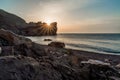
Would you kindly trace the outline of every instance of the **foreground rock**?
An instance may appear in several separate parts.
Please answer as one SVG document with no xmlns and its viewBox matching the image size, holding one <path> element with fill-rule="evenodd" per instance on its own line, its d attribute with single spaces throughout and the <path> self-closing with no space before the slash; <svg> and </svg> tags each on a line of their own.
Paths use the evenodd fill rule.
<svg viewBox="0 0 120 80">
<path fill-rule="evenodd" d="M 118 70 L 111 66 L 107 63 L 103 63 L 102 64 L 100 63 L 99 63 L 95 64 L 97 63 L 93 64 L 93 62 L 91 63 L 81 63 L 85 66 L 83 66 L 84 69 L 89 71 L 89 74 L 90 76 L 88 80 L 91 79 L 89 80 L 119 80 L 120 78 L 120 74 Z M 86 66 L 87 68 L 85 68 Z M 90 68 L 88 68 L 88 67 L 89 67 Z M 98 78 L 99 78 L 100 79 L 98 79 Z"/>
<path fill-rule="evenodd" d="M 0 55 L 0 80 L 120 80 L 120 70 L 113 65 L 108 62 L 107 63 L 103 61 L 97 60 L 92 59 L 87 56 L 80 55 L 80 57 L 79 54 L 74 54 L 72 50 L 64 49 L 64 44 L 62 43 L 56 43 L 49 46 L 45 46 L 38 44 L 34 43 L 30 40 L 21 36 L 19 36 L 9 31 L 8 31 L 1 29 L 0 32 L 0 44 L 2 51 Z M 60 45 L 62 44 L 62 49 Z M 57 49 L 56 47 L 60 46 Z"/>
<path fill-rule="evenodd" d="M 52 42 L 48 44 L 48 46 L 61 48 L 65 48 L 65 44 L 62 42 Z"/>
<path fill-rule="evenodd" d="M 0 42 L 1 45 L 0 46 L 9 46 L 16 45 L 25 44 L 29 47 L 33 45 L 31 45 L 32 43 L 32 41 L 30 39 L 22 37 L 23 36 L 19 36 L 15 34 L 10 31 L 4 30 L 5 29 L 0 29 L 0 36 L 1 42 L 0 40 L 1 44 Z"/>
<path fill-rule="evenodd" d="M 17 34 L 29 36 L 34 36 L 49 35 L 56 35 L 57 33 L 57 24 L 58 23 L 54 22 L 49 25 L 46 24 L 48 23 L 41 22 L 33 23 L 35 22 L 25 23 L 27 22 L 23 19 L 13 14 L 7 12 L 1 9 L 0 10 L 0 28 L 2 28 L 6 30 L 9 30 Z"/>
<path fill-rule="evenodd" d="M 34 80 L 34 79 L 36 75 L 39 71 L 39 64 L 35 59 L 27 57 L 20 57 L 10 56 L 6 56 L 4 57 L 0 57 L 0 80 Z"/>
</svg>

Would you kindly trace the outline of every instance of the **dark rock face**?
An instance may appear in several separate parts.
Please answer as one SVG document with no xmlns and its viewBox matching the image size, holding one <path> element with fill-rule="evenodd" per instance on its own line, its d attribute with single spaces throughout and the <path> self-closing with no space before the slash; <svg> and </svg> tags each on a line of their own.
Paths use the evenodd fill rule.
<svg viewBox="0 0 120 80">
<path fill-rule="evenodd" d="M 53 47 L 64 48 L 65 46 L 65 44 L 61 42 L 52 42 L 47 45 Z"/>
<path fill-rule="evenodd" d="M 45 46 L 34 43 L 30 40 L 21 36 L 19 36 L 9 31 L 8 31 L 1 29 L 0 32 L 0 38 L 1 42 L 5 42 L 4 44 L 2 43 L 1 45 L 2 49 L 2 53 L 0 53 L 0 80 L 120 80 L 120 70 L 113 65 L 111 65 L 108 63 L 96 60 L 90 60 L 87 58 L 76 55 L 70 50 L 69 50 L 62 48 L 57 48 L 49 46 Z M 11 49 L 12 51 L 9 50 Z"/>
<path fill-rule="evenodd" d="M 7 45 L 8 42 L 8 45 L 13 45 L 26 44 L 27 46 L 31 46 L 32 42 L 31 40 L 23 37 L 24 36 L 19 36 L 10 31 L 4 30 L 5 29 L 0 29 L 0 37 L 2 40 L 3 41 L 4 39 L 4 43 L 2 43 L 3 47 L 5 43 Z"/>
<path fill-rule="evenodd" d="M 28 25 L 27 27 L 20 29 L 22 30 L 22 34 L 28 36 L 29 35 L 30 36 L 34 36 L 34 35 L 38 36 L 51 35 L 56 35 L 57 29 L 57 24 L 58 23 L 54 22 L 49 25 L 46 24 L 48 23 L 38 23 L 40 24 L 36 23 L 32 23 L 36 26 L 32 26 Z"/>
<path fill-rule="evenodd" d="M 83 68 L 87 67 L 87 69 L 86 70 L 90 72 L 89 77 L 91 80 L 98 80 L 96 79 L 100 80 L 107 80 L 105 79 L 110 80 L 114 80 L 115 78 L 115 80 L 119 78 L 120 80 L 120 74 L 118 70 L 117 72 L 117 69 L 112 66 L 108 63 L 103 63 L 105 62 L 99 61 L 97 59 L 97 62 L 95 62 L 96 60 L 94 60 L 88 63 L 82 63 L 83 67 L 82 65 Z M 99 76 L 99 79 L 98 78 Z"/>
<path fill-rule="evenodd" d="M 24 20 L 21 18 L 13 14 L 12 14 L 0 9 L 0 30 L 2 28 L 6 30 L 9 30 L 17 34 L 29 36 L 34 36 L 49 35 L 56 35 L 57 31 L 57 24 L 58 23 L 54 22 L 49 25 L 48 25 L 45 23 L 39 22 L 35 23 L 31 22 L 32 23 L 26 23 L 25 20 Z"/>
<path fill-rule="evenodd" d="M 21 18 L 13 14 L 12 14 L 0 9 L 0 28 L 7 29 L 5 30 L 10 30 L 15 33 L 19 34 L 20 32 L 19 28 L 20 28 L 26 25 L 26 22 Z"/>
</svg>

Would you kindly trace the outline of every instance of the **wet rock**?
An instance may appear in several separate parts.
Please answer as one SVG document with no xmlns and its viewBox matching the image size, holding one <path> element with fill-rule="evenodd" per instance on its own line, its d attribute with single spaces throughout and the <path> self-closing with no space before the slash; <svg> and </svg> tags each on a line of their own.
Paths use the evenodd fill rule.
<svg viewBox="0 0 120 80">
<path fill-rule="evenodd" d="M 44 41 L 52 41 L 52 39 L 44 39 Z"/>
<path fill-rule="evenodd" d="M 90 59 L 87 61 L 81 61 L 82 64 L 90 64 L 101 65 L 105 65 L 110 66 L 110 63 L 106 63 L 98 60 L 94 60 Z"/>
<path fill-rule="evenodd" d="M 65 44 L 62 42 L 52 42 L 48 44 L 48 46 L 61 48 L 65 48 Z"/>
<path fill-rule="evenodd" d="M 115 67 L 120 69 L 120 64 L 117 64 Z"/>
</svg>

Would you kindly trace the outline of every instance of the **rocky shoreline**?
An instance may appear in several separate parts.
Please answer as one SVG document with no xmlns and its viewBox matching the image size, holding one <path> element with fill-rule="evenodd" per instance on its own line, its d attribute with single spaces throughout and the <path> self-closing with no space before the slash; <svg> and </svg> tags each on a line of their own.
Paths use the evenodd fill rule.
<svg viewBox="0 0 120 80">
<path fill-rule="evenodd" d="M 63 44 L 63 48 L 54 46 L 55 45 L 49 46 L 45 45 L 41 45 L 33 42 L 29 39 L 26 38 L 22 36 L 17 35 L 11 32 L 6 30 L 0 29 L 0 44 L 1 48 L 0 59 L 0 80 L 120 80 L 120 57 L 119 55 L 115 55 L 101 54 L 84 51 L 75 50 L 65 49 Z"/>
</svg>

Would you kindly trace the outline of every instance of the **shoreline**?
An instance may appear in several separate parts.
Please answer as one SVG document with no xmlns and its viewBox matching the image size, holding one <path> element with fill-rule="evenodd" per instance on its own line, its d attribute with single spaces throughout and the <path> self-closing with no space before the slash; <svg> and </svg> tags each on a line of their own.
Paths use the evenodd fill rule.
<svg viewBox="0 0 120 80">
<path fill-rule="evenodd" d="M 48 41 L 44 41 L 44 39 L 52 39 L 54 41 L 62 42 L 66 44 L 66 48 L 69 49 L 82 50 L 86 51 L 99 53 L 106 54 L 118 55 L 120 54 L 119 41 L 120 40 L 119 35 L 105 35 L 107 36 L 103 35 L 97 36 L 97 34 L 93 35 L 89 34 L 91 35 L 82 35 L 84 34 L 80 35 L 74 35 L 74 34 L 72 35 L 68 34 L 67 36 L 66 34 L 60 35 L 59 34 L 56 36 L 48 36 L 34 37 L 36 38 L 32 37 L 29 37 L 29 39 L 30 39 L 37 43 L 45 45 L 49 44 L 50 41 L 46 42 Z"/>
<path fill-rule="evenodd" d="M 90 58 L 93 59 L 104 61 L 106 60 L 104 59 L 108 59 L 113 61 L 117 61 L 118 64 L 120 61 L 120 55 L 109 54 L 105 54 L 93 52 L 86 51 L 80 50 L 74 50 L 72 49 L 75 54 L 78 55 L 82 55 Z"/>
<path fill-rule="evenodd" d="M 120 53 L 114 53 L 102 52 L 96 51 L 84 50 L 78 49 L 66 48 L 67 49 L 75 50 L 80 51 L 91 52 L 91 53 L 102 54 L 115 55 L 116 55 L 120 56 Z"/>
<path fill-rule="evenodd" d="M 120 55 L 106 54 L 99 53 L 95 52 L 86 51 L 82 50 L 78 50 L 72 49 L 62 48 L 50 47 L 46 45 L 37 44 L 40 45 L 40 46 L 45 48 L 49 48 L 54 52 L 56 50 L 60 50 L 58 49 L 63 50 L 69 51 L 74 55 L 79 57 L 83 57 L 87 59 L 87 60 L 91 59 L 98 60 L 106 62 L 106 58 L 108 63 L 109 61 L 110 63 L 116 65 L 120 63 Z M 54 51 L 54 49 L 55 49 L 55 50 Z"/>
</svg>

